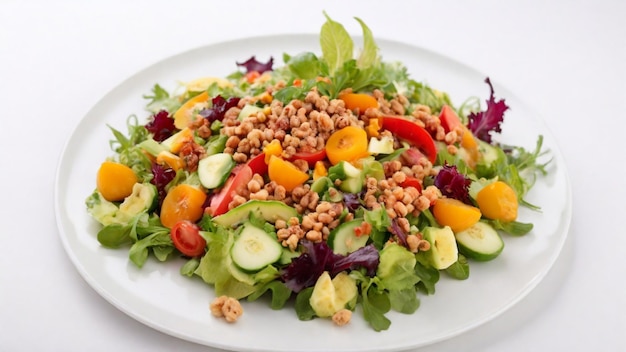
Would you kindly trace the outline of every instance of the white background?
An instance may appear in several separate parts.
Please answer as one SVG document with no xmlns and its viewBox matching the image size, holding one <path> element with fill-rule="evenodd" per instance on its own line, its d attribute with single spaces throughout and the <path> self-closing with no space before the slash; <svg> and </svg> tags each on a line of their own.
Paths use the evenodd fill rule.
<svg viewBox="0 0 626 352">
<path fill-rule="evenodd" d="M 618 1 L 379 1 L 228 1 L 219 2 L 199 1 L 111 1 L 95 3 L 64 1 L 2 1 L 0 10 L 0 200 L 0 351 L 213 351 L 207 347 L 180 340 L 144 326 L 106 302 L 80 276 L 63 250 L 56 227 L 53 201 L 54 175 L 64 144 L 78 122 L 101 97 L 126 78 L 149 65 L 177 53 L 212 43 L 254 35 L 289 33 L 317 33 L 323 21 L 322 9 L 357 35 L 359 31 L 350 18 L 357 15 L 369 25 L 376 37 L 394 39 L 439 52 L 488 74 L 542 114 L 565 156 L 573 191 L 573 217 L 567 241 L 557 262 L 537 288 L 510 310 L 477 329 L 418 351 L 626 351 L 626 268 L 624 263 L 626 202 L 623 138 L 626 128 L 626 3 Z"/>
</svg>

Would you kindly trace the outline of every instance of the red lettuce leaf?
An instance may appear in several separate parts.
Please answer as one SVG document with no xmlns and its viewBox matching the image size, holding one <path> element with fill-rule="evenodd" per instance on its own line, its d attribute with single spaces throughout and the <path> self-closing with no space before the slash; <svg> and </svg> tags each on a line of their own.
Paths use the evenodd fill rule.
<svg viewBox="0 0 626 352">
<path fill-rule="evenodd" d="M 470 205 L 472 204 L 469 194 L 469 188 L 471 181 L 462 174 L 458 172 L 457 166 L 445 164 L 434 179 L 434 184 L 442 193 L 445 196 L 456 199 Z"/>
<path fill-rule="evenodd" d="M 476 137 L 488 143 L 492 143 L 492 137 L 491 133 L 494 132 L 498 133 L 501 132 L 501 123 L 503 122 L 504 112 L 509 108 L 505 103 L 504 99 L 496 100 L 494 96 L 494 90 L 489 78 L 487 77 L 484 81 L 489 85 L 490 91 L 490 97 L 487 101 L 487 107 L 485 111 L 475 113 L 471 113 L 468 117 L 468 127 Z"/>
<path fill-rule="evenodd" d="M 255 56 L 253 56 L 246 61 L 242 63 L 236 62 L 237 66 L 244 67 L 246 70 L 246 72 L 251 72 L 255 71 L 259 73 L 263 73 L 267 71 L 272 71 L 273 61 L 273 57 L 271 57 L 267 63 L 262 63 L 256 60 Z"/>
<path fill-rule="evenodd" d="M 153 115 L 152 120 L 145 125 L 145 128 L 153 135 L 153 139 L 158 142 L 161 142 L 171 136 L 176 130 L 174 123 L 174 119 L 170 117 L 168 111 L 162 110 L 157 113 Z"/>
</svg>

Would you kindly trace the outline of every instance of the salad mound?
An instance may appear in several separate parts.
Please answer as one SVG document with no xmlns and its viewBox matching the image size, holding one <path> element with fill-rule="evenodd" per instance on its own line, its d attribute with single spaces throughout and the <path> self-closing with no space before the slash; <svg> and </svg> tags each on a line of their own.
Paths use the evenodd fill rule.
<svg viewBox="0 0 626 352">
<path fill-rule="evenodd" d="M 298 319 L 329 318 L 339 326 L 348 323 L 357 306 L 374 331 L 387 330 L 392 322 L 385 315 L 392 310 L 411 315 L 419 308 L 419 295 L 433 294 L 441 274 L 460 280 L 469 278 L 471 261 L 490 261 L 503 253 L 504 237 L 528 234 L 533 224 L 518 221 L 518 207 L 539 208 L 524 200 L 537 175 L 546 174 L 546 164 L 537 160 L 544 155 L 541 135 L 533 151 L 497 142 L 508 105 L 496 96 L 489 78 L 484 79 L 490 91 L 484 110 L 474 97 L 455 108 L 448 94 L 411 79 L 403 63 L 383 61 L 370 29 L 357 17 L 363 31 L 363 48 L 355 55 L 353 40 L 342 25 L 327 17 L 320 33 L 321 55 L 309 52 L 283 56 L 284 65 L 274 68 L 274 57 L 263 63 L 254 57 L 234 64 L 234 72 L 225 78 L 199 78 L 184 84 L 178 93 L 171 93 L 157 84 L 147 96 L 150 116 L 143 124 L 134 116 L 129 117 L 127 134 L 111 127 L 113 154 L 98 168 L 95 191 L 85 199 L 87 210 L 102 226 L 96 237 L 103 246 L 129 249 L 129 259 L 140 268 L 151 256 L 160 261 L 186 258 L 179 272 L 213 286 L 218 299 L 210 306 L 214 314 L 234 323 L 242 312 L 237 300 L 253 301 L 269 295 L 271 309 L 281 309 L 292 299 Z"/>
</svg>

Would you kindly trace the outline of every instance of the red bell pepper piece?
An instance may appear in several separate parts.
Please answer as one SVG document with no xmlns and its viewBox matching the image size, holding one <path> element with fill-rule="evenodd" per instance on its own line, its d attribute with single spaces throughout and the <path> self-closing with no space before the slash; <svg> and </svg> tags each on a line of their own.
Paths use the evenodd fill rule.
<svg viewBox="0 0 626 352">
<path fill-rule="evenodd" d="M 383 129 L 389 131 L 399 138 L 405 140 L 422 151 L 432 164 L 434 164 L 436 160 L 437 151 L 435 143 L 428 131 L 411 121 L 402 117 L 387 116 L 383 116 Z"/>
</svg>

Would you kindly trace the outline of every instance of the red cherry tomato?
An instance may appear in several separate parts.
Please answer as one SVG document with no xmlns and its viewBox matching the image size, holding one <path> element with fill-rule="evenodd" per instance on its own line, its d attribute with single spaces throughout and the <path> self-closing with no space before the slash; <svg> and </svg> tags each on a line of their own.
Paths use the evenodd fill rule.
<svg viewBox="0 0 626 352">
<path fill-rule="evenodd" d="M 224 185 L 218 193 L 212 196 L 209 207 L 205 210 L 213 216 L 217 216 L 227 212 L 229 203 L 231 202 L 235 194 L 236 194 L 252 180 L 253 173 L 251 168 L 246 164 L 242 164 L 233 168 L 231 176 L 227 180 Z"/>
<path fill-rule="evenodd" d="M 403 182 L 399 185 L 404 188 L 410 187 L 414 187 L 415 188 L 420 192 L 422 191 L 422 186 L 419 180 L 418 179 L 413 177 L 407 176 L 404 182 Z"/>
<path fill-rule="evenodd" d="M 383 116 L 383 129 L 387 130 L 399 138 L 407 141 L 424 153 L 431 163 L 435 164 L 437 151 L 435 143 L 431 135 L 423 128 L 411 121 L 402 117 Z"/>
<path fill-rule="evenodd" d="M 458 128 L 462 126 L 462 124 L 458 116 L 454 110 L 448 105 L 444 105 L 442 108 L 439 116 L 441 124 L 445 131 L 447 133 Z"/>
<path fill-rule="evenodd" d="M 322 150 L 314 152 L 303 152 L 295 153 L 292 157 L 287 160 L 291 161 L 300 160 L 305 160 L 308 164 L 310 169 L 314 168 L 316 162 L 322 160 L 326 159 L 326 151 L 327 150 L 323 149 Z"/>
<path fill-rule="evenodd" d="M 204 254 L 206 247 L 206 240 L 199 234 L 200 228 L 194 223 L 187 220 L 183 220 L 176 223 L 172 228 L 170 234 L 172 240 L 175 247 L 183 254 L 190 257 L 196 257 Z"/>
<path fill-rule="evenodd" d="M 247 164 L 251 169 L 253 174 L 258 174 L 262 176 L 264 176 L 268 171 L 268 165 L 265 161 L 265 153 L 261 153 L 250 160 Z"/>
</svg>

